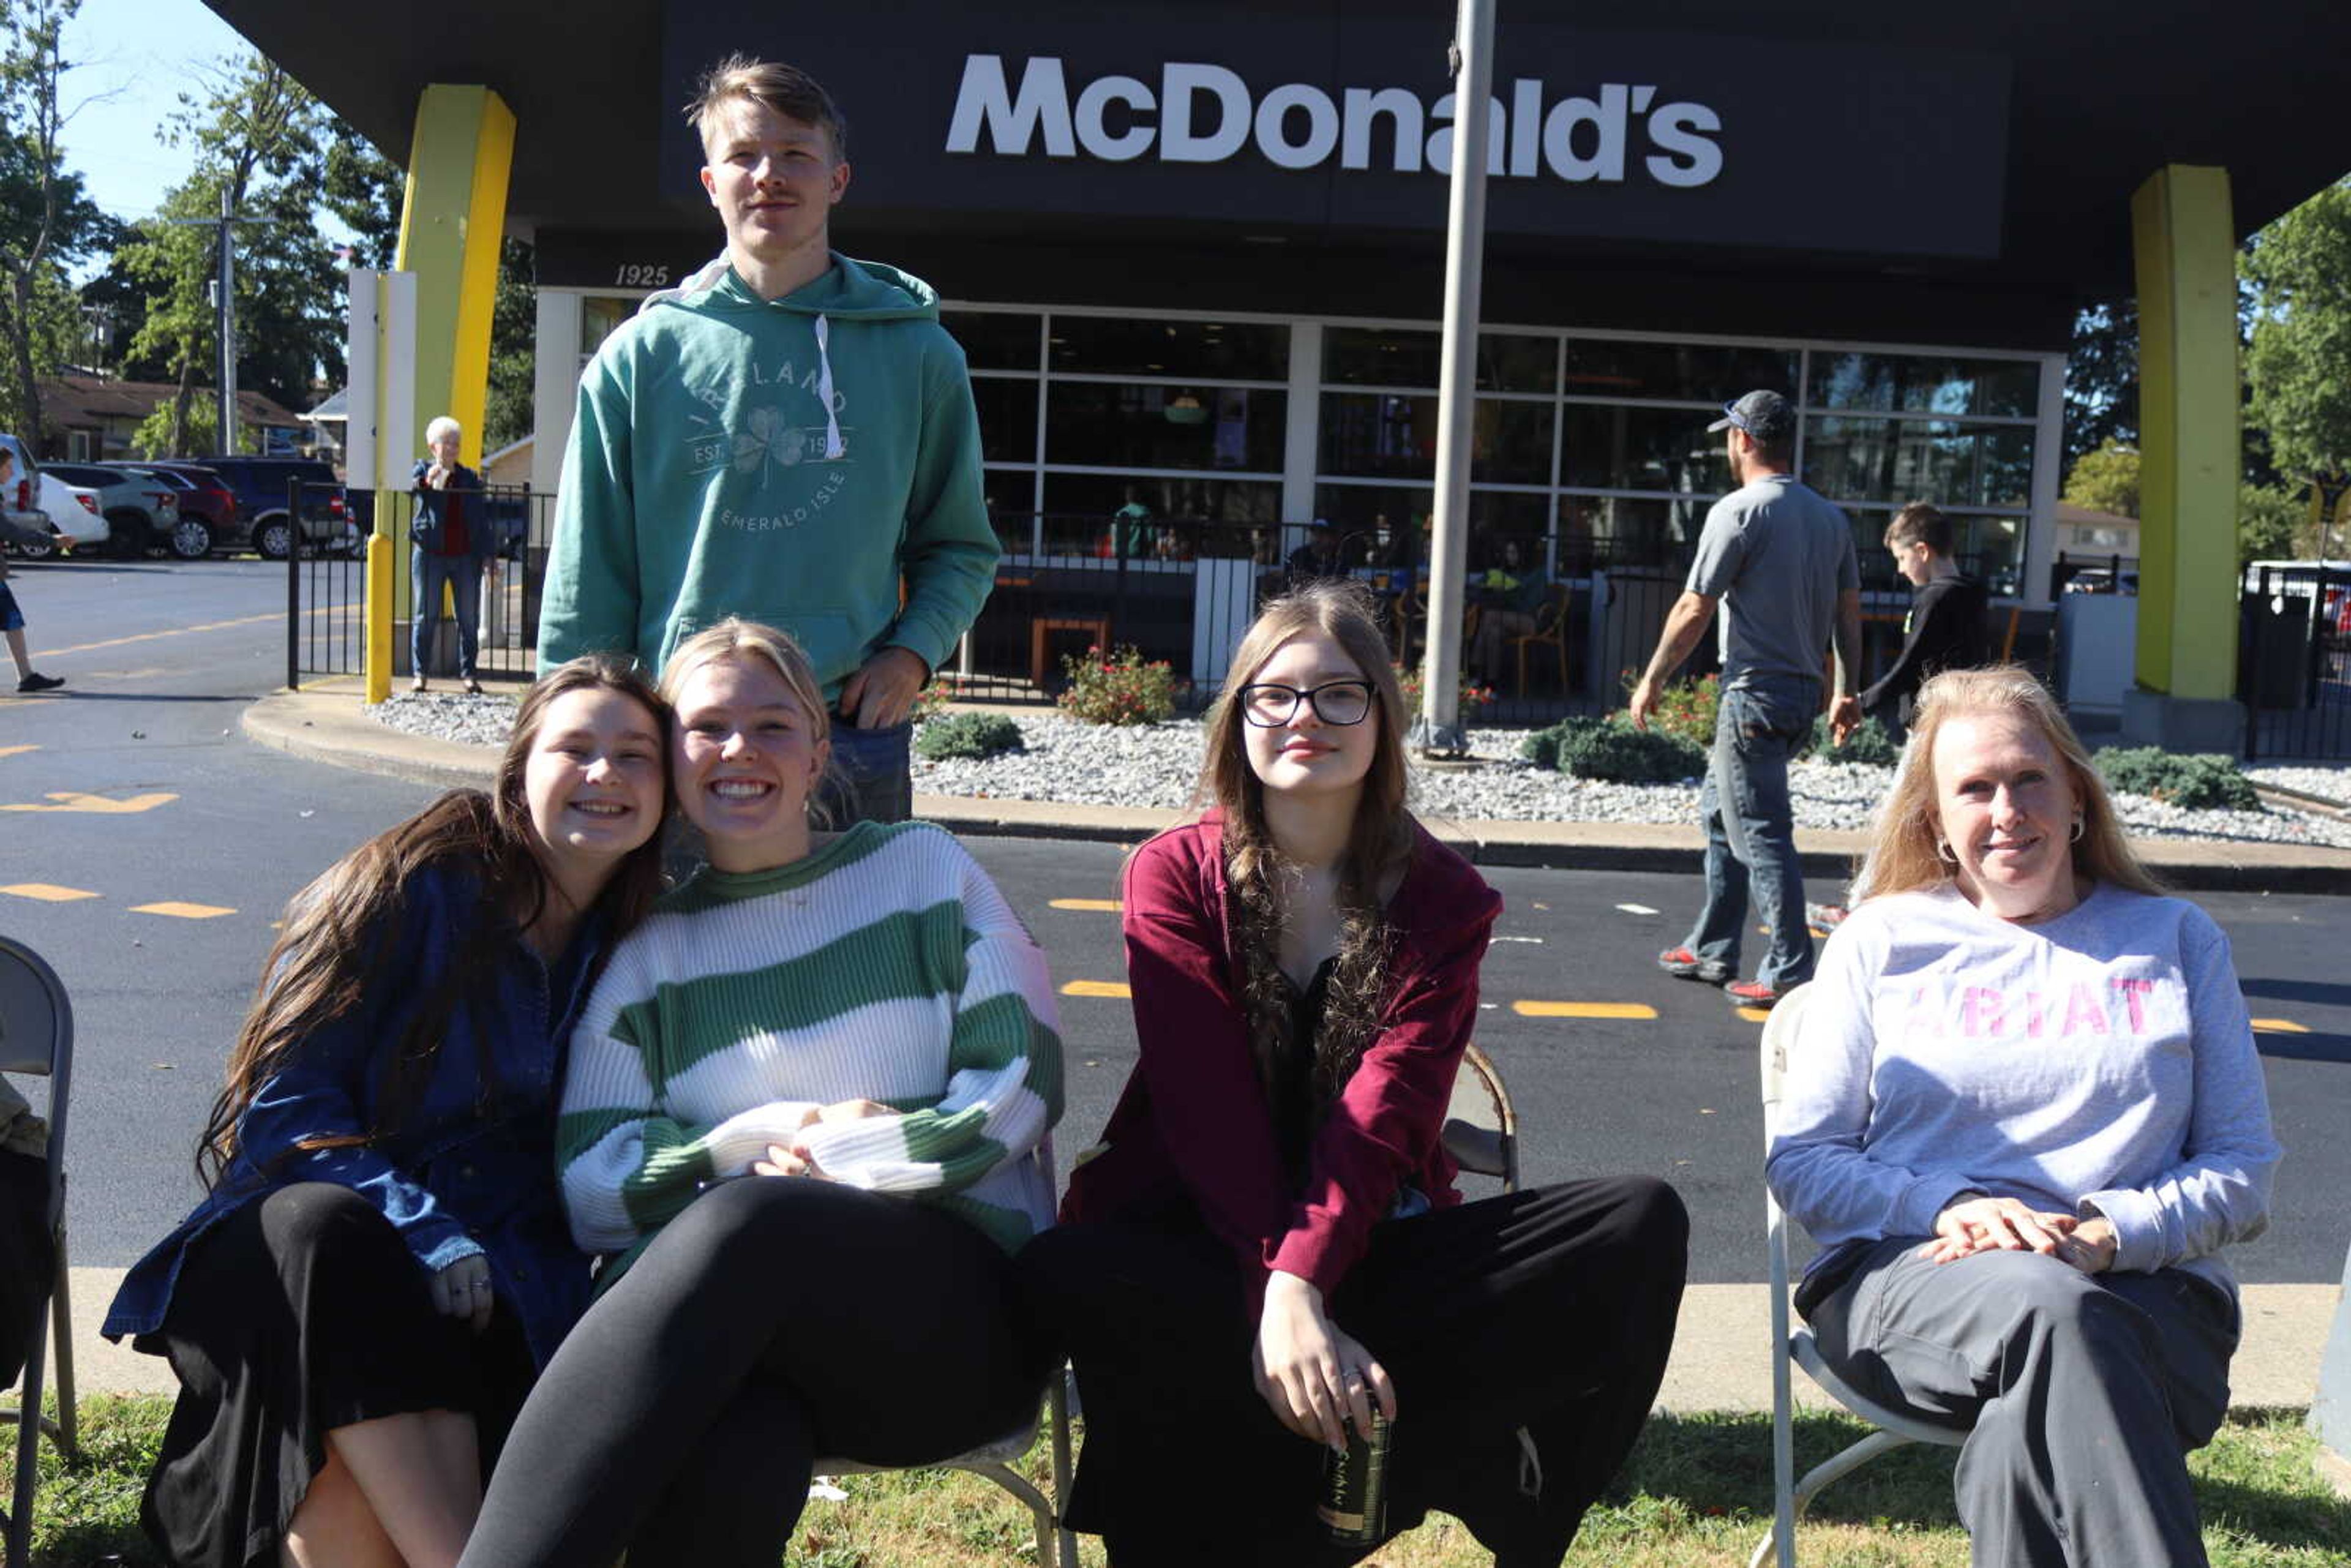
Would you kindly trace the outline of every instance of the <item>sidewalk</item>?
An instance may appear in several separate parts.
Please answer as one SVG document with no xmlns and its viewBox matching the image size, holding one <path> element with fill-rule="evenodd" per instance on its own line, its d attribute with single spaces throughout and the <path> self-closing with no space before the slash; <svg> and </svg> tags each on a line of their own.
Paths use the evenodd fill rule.
<svg viewBox="0 0 2351 1568">
<path fill-rule="evenodd" d="M 496 748 L 394 732 L 364 714 L 357 678 L 342 677 L 264 697 L 246 709 L 241 721 L 246 736 L 298 756 L 363 770 L 447 786 L 485 784 L 496 767 Z M 1462 821 L 1424 818 L 1431 831 L 1478 864 L 1567 870 L 1693 872 L 1704 850 L 1704 832 L 1695 824 Z M 2162 838 L 2137 840 L 2138 852 L 2158 876 L 2181 890 L 2351 894 L 2351 851 L 2303 845 Z M 1032 837 L 1132 843 L 1179 820 L 1178 811 L 915 794 L 914 815 L 967 835 Z M 1841 879 L 1850 874 L 1867 842 L 1863 833 L 1799 829 L 1795 835 L 1805 875 Z"/>
</svg>

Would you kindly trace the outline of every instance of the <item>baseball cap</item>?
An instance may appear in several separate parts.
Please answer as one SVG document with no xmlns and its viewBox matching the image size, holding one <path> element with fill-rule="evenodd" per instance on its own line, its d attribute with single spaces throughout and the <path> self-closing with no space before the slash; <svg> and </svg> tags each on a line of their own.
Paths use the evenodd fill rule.
<svg viewBox="0 0 2351 1568">
<path fill-rule="evenodd" d="M 1707 426 L 1708 434 L 1736 427 L 1760 442 L 1777 442 L 1792 434 L 1795 417 L 1793 409 L 1782 395 L 1768 390 L 1756 390 L 1723 405 L 1724 417 Z"/>
</svg>

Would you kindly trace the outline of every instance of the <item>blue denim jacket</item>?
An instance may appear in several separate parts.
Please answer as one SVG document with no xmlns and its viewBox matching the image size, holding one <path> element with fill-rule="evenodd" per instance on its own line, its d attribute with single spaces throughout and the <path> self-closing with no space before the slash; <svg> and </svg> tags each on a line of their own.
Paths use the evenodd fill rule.
<svg viewBox="0 0 2351 1568">
<path fill-rule="evenodd" d="M 479 880 L 469 869 L 436 865 L 410 882 L 388 977 L 347 1014 L 320 1030 L 254 1097 L 238 1122 L 238 1151 L 204 1202 L 126 1275 L 102 1331 L 110 1338 L 149 1333 L 163 1322 L 186 1251 L 208 1228 L 246 1203 L 295 1182 L 325 1181 L 350 1186 L 386 1216 L 428 1273 L 470 1255 L 486 1253 L 499 1306 L 517 1314 L 536 1360 L 543 1365 L 590 1299 L 589 1260 L 572 1245 L 555 1180 L 554 1112 L 569 1037 L 606 940 L 600 924 L 584 924 L 570 950 L 551 967 L 542 962 L 510 922 L 493 922 L 490 938 L 501 946 L 492 992 L 476 1005 L 458 1001 L 428 1078 L 397 1132 L 372 1146 L 298 1151 L 298 1141 L 317 1134 L 361 1132 L 374 1124 L 382 1086 L 381 1051 L 392 1045 L 475 921 Z M 484 1055 L 492 1084 L 487 1111 L 482 1107 Z"/>
<path fill-rule="evenodd" d="M 434 489 L 423 483 L 432 465 L 419 461 L 413 470 L 411 486 L 414 498 L 410 531 L 411 542 L 433 555 L 447 555 L 444 517 L 452 499 L 460 495 L 467 537 L 465 556 L 482 560 L 498 553 L 500 529 L 491 517 L 480 474 L 458 464 L 444 489 Z"/>
</svg>

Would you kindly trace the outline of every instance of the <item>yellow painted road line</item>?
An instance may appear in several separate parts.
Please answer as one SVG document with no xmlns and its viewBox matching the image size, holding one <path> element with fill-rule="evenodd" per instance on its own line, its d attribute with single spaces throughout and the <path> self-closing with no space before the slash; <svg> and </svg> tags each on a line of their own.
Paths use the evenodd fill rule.
<svg viewBox="0 0 2351 1568">
<path fill-rule="evenodd" d="M 1120 900 L 1068 898 L 1050 900 L 1050 907 L 1063 910 L 1088 912 L 1119 913 L 1123 908 Z"/>
<path fill-rule="evenodd" d="M 1519 1000 L 1511 1003 L 1512 1010 L 1520 1016 L 1532 1018 L 1569 1018 L 1611 1019 L 1653 1019 L 1658 1017 L 1657 1009 L 1646 1004 L 1627 1003 Z"/>
<path fill-rule="evenodd" d="M 180 799 L 173 793 L 143 794 L 119 800 L 98 795 L 69 791 L 47 793 L 46 799 L 55 804 L 24 803 L 0 805 L 0 811 L 30 812 L 76 812 L 90 814 L 137 814 Z"/>
<path fill-rule="evenodd" d="M 233 908 L 191 903 L 168 901 L 132 907 L 131 912 L 189 919 L 208 919 L 236 914 Z"/>
<path fill-rule="evenodd" d="M 0 886 L 0 893 L 37 901 L 54 903 L 69 902 L 101 896 L 98 893 L 38 883 L 22 883 Z"/>
<path fill-rule="evenodd" d="M 2252 1019 L 2250 1023 L 2256 1032 L 2268 1033 L 2305 1034 L 2311 1032 L 2307 1027 L 2291 1020 L 2280 1019 Z"/>
<path fill-rule="evenodd" d="M 35 743 L 0 747 L 0 758 L 38 750 L 40 747 Z"/>
<path fill-rule="evenodd" d="M 1086 980 L 1073 980 L 1061 987 L 1061 994 L 1073 997 L 1124 999 L 1131 996 L 1130 988 L 1126 983 Z"/>
<path fill-rule="evenodd" d="M 286 614 L 282 610 L 256 615 L 130 635 L 80 644 L 42 650 L 44 657 L 78 653 L 183 635 L 283 621 Z M 360 607 L 353 603 L 330 606 L 315 606 L 303 612 L 311 615 L 348 612 Z"/>
<path fill-rule="evenodd" d="M 1747 1021 L 1760 1023 L 1766 1021 L 1769 1016 L 1769 1009 L 1749 1007 L 1740 1007 L 1734 1009 L 1736 1016 Z"/>
</svg>

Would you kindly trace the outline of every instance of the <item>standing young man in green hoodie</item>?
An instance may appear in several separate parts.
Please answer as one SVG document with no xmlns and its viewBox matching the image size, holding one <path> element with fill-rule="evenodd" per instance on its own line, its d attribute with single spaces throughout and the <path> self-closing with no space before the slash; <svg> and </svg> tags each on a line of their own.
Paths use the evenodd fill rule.
<svg viewBox="0 0 2351 1568">
<path fill-rule="evenodd" d="M 832 800 L 834 820 L 903 821 L 911 811 L 908 714 L 916 693 L 975 620 L 992 585 L 999 548 L 986 510 L 978 427 L 963 352 L 938 320 L 937 295 L 917 277 L 831 251 L 828 218 L 850 184 L 843 120 L 821 85 L 793 67 L 734 56 L 712 69 L 689 113 L 706 152 L 700 179 L 726 229 L 726 251 L 675 290 L 656 295 L 603 343 L 584 372 L 564 465 L 540 624 L 539 670 L 593 649 L 632 650 L 656 674 L 680 640 L 732 614 L 784 627 L 806 648 L 835 708 L 831 749 L 851 787 Z"/>
</svg>

